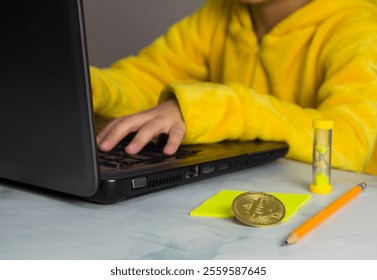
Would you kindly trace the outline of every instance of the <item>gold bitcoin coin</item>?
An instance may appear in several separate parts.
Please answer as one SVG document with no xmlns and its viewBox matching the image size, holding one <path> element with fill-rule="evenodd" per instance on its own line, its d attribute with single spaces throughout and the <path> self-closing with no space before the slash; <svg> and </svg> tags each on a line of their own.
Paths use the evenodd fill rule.
<svg viewBox="0 0 377 280">
<path fill-rule="evenodd" d="M 286 213 L 284 205 L 279 199 L 274 196 L 267 193 L 261 192 L 247 192 L 240 195 L 235 198 L 232 204 L 232 208 L 234 215 L 240 222 L 249 226 L 260 227 L 264 227 L 276 225 L 282 221 Z"/>
</svg>

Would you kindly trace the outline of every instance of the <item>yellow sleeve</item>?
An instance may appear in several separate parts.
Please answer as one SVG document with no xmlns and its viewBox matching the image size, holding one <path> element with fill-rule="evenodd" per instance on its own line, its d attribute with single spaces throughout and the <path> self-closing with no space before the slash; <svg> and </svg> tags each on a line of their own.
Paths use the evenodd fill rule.
<svg viewBox="0 0 377 280">
<path fill-rule="evenodd" d="M 211 0 L 191 15 L 183 19 L 171 27 L 165 34 L 158 38 L 149 46 L 145 48 L 136 56 L 131 56 L 120 60 L 108 68 L 100 69 L 92 66 L 90 69 L 94 109 L 96 114 L 109 118 L 119 117 L 144 110 L 156 105 L 162 88 L 173 81 L 201 81 L 208 80 L 208 72 L 206 60 L 208 56 L 211 38 L 211 29 L 216 26 L 213 8 L 215 1 Z"/>
<path fill-rule="evenodd" d="M 318 95 L 318 106 L 314 108 L 303 108 L 295 104 L 281 101 L 270 95 L 262 95 L 243 85 L 232 83 L 224 85 L 209 83 L 174 83 L 165 88 L 161 96 L 160 103 L 174 94 L 179 103 L 187 130 L 184 143 L 202 143 L 215 142 L 227 139 L 245 140 L 258 138 L 263 140 L 286 141 L 290 147 L 287 157 L 293 159 L 306 162 L 311 162 L 312 156 L 312 139 L 313 135 L 312 120 L 316 118 L 324 118 L 334 120 L 335 124 L 333 131 L 333 150 L 332 159 L 333 167 L 361 172 L 370 159 L 376 143 L 377 133 L 377 48 L 370 44 L 352 50 L 348 48 L 336 49 L 330 48 L 328 53 L 327 68 L 324 74 L 324 81 Z"/>
<path fill-rule="evenodd" d="M 162 102 L 174 94 L 179 103 L 186 126 L 185 143 L 202 143 L 215 142 L 227 139 L 245 140 L 258 138 L 263 140 L 284 141 L 288 143 L 290 147 L 287 157 L 293 159 L 310 163 L 312 158 L 312 139 L 313 135 L 312 120 L 316 118 L 330 119 L 334 121 L 332 163 L 333 167 L 343 169 L 362 172 L 369 161 L 376 163 L 377 158 L 371 158 L 377 141 L 377 27 L 375 19 L 371 18 L 359 24 L 353 24 L 353 18 L 347 18 L 344 22 L 332 27 L 332 37 L 317 38 L 315 43 L 316 49 L 321 54 L 317 66 L 312 69 L 313 73 L 312 77 L 316 77 L 316 83 L 320 85 L 315 98 L 315 104 L 310 108 L 303 108 L 292 102 L 286 102 L 271 95 L 261 94 L 242 84 L 228 83 L 223 85 L 211 83 L 173 83 L 164 89 L 160 101 Z M 284 91 L 289 91 L 293 96 L 297 89 L 294 84 L 291 88 L 284 87 Z M 285 75 L 284 79 L 289 79 L 289 75 Z M 305 100 L 305 95 L 299 97 Z M 269 65 L 265 67 L 274 67 L 274 65 Z"/>
</svg>

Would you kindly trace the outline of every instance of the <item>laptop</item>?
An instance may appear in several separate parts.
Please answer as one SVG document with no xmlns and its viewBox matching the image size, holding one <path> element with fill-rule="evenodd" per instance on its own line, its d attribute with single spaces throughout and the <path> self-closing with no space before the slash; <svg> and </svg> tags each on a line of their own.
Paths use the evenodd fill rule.
<svg viewBox="0 0 377 280">
<path fill-rule="evenodd" d="M 284 156 L 288 150 L 286 143 L 256 141 L 240 142 L 224 142 L 207 145 L 189 145 L 180 147 L 180 151 L 171 157 L 162 154 L 163 135 L 150 143 L 140 154 L 129 158 L 125 153 L 123 141 L 111 152 L 106 154 L 98 151 L 96 145 L 95 119 L 93 115 L 83 13 L 82 0 L 17 0 L 3 2 L 0 14 L 0 65 L 0 179 L 11 183 L 51 190 L 98 203 L 114 203 L 138 196 L 257 166 L 270 162 Z"/>
</svg>

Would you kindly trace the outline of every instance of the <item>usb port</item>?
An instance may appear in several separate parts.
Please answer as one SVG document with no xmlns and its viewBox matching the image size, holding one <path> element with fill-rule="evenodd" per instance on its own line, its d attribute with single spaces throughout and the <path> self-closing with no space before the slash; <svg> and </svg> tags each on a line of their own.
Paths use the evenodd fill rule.
<svg viewBox="0 0 377 280">
<path fill-rule="evenodd" d="M 222 163 L 219 165 L 219 170 L 225 170 L 229 169 L 230 165 L 230 163 L 226 162 Z"/>
<path fill-rule="evenodd" d="M 205 165 L 201 166 L 201 173 L 204 174 L 209 174 L 213 172 L 214 172 L 215 168 L 216 167 L 212 164 L 210 165 Z"/>
</svg>

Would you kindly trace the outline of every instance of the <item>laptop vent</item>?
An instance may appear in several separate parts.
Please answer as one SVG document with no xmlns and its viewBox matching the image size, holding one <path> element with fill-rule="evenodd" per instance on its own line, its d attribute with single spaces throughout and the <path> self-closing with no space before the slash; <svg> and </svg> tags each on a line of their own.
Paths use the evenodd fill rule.
<svg viewBox="0 0 377 280">
<path fill-rule="evenodd" d="M 172 186 L 176 185 L 182 179 L 182 175 L 180 173 L 179 175 L 171 176 L 157 179 L 153 179 L 149 181 L 148 187 L 151 188 L 169 187 Z"/>
</svg>

